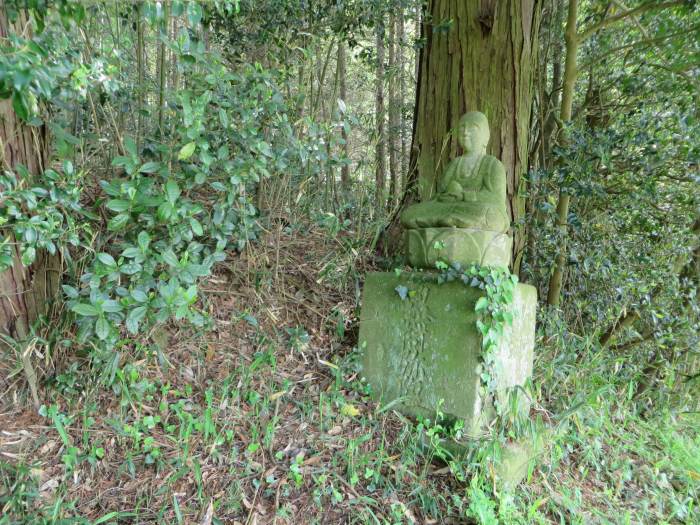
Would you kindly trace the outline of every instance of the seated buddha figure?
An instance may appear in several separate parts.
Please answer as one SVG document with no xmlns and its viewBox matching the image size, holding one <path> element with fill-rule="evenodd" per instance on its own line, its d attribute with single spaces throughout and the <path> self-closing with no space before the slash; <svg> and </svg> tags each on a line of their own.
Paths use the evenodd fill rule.
<svg viewBox="0 0 700 525">
<path fill-rule="evenodd" d="M 464 154 L 452 160 L 437 180 L 437 192 L 432 199 L 408 207 L 401 216 L 401 222 L 407 229 L 434 228 L 454 228 L 478 230 L 503 233 L 507 232 L 510 224 L 506 206 L 506 178 L 504 166 L 498 159 L 485 153 L 489 138 L 489 126 L 485 115 L 481 112 L 473 111 L 461 116 L 457 130 L 459 142 L 464 150 Z"/>
</svg>

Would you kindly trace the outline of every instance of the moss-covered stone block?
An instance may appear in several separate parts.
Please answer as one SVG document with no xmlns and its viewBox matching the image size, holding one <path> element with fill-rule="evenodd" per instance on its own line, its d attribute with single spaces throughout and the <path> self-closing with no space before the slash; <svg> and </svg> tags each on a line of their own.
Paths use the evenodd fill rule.
<svg viewBox="0 0 700 525">
<path fill-rule="evenodd" d="M 476 326 L 478 316 L 474 310 L 476 302 L 485 292 L 458 282 L 438 284 L 434 275 L 415 272 L 398 275 L 391 273 L 368 273 L 365 283 L 360 323 L 359 345 L 363 354 L 363 374 L 370 384 L 373 395 L 384 404 L 394 402 L 399 409 L 408 415 L 434 418 L 438 406 L 446 416 L 464 420 L 467 436 L 480 437 L 494 416 L 488 400 L 480 395 L 481 353 L 482 338 Z M 529 285 L 517 284 L 513 305 L 514 321 L 512 326 L 507 328 L 497 350 L 496 366 L 497 386 L 500 391 L 525 383 L 532 371 L 535 320 L 536 290 Z"/>
</svg>

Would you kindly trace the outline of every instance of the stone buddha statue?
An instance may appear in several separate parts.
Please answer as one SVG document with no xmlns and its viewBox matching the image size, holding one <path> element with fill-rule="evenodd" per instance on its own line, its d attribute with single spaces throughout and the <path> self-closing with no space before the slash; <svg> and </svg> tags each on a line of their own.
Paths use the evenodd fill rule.
<svg viewBox="0 0 700 525">
<path fill-rule="evenodd" d="M 512 239 L 507 235 L 510 225 L 506 204 L 506 176 L 503 164 L 496 158 L 485 153 L 489 138 L 488 121 L 483 113 L 475 111 L 466 114 L 460 119 L 457 129 L 458 139 L 464 150 L 464 154 L 452 160 L 437 180 L 437 191 L 432 199 L 411 206 L 402 213 L 401 222 L 407 229 L 407 249 L 410 263 L 416 267 L 434 267 L 437 260 L 464 265 L 473 263 L 496 266 L 509 266 Z"/>
</svg>

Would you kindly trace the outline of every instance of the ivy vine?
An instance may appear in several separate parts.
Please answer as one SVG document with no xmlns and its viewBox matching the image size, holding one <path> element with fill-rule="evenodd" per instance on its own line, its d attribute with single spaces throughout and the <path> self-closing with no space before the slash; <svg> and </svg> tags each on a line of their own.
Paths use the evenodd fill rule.
<svg viewBox="0 0 700 525">
<path fill-rule="evenodd" d="M 437 279 L 440 284 L 446 282 L 459 281 L 472 288 L 478 288 L 486 293 L 476 301 L 474 309 L 479 316 L 476 322 L 477 328 L 482 337 L 480 360 L 482 368 L 480 376 L 481 380 L 481 397 L 493 396 L 496 411 L 499 416 L 503 414 L 497 391 L 499 381 L 496 362 L 498 348 L 507 326 L 511 326 L 513 322 L 513 313 L 511 308 L 518 279 L 516 275 L 510 273 L 507 268 L 482 266 L 474 264 L 464 270 L 458 265 L 449 266 L 445 263 L 439 262 L 437 266 L 441 271 Z"/>
<path fill-rule="evenodd" d="M 479 361 L 481 366 L 480 379 L 480 394 L 483 399 L 491 398 L 496 412 L 496 426 L 505 429 L 509 422 L 517 421 L 519 413 L 517 395 L 516 391 L 498 392 L 499 380 L 497 357 L 498 349 L 508 326 L 512 326 L 514 315 L 512 308 L 515 290 L 519 279 L 506 268 L 483 266 L 474 264 L 465 269 L 458 264 L 450 265 L 439 260 L 436 264 L 438 272 L 436 279 L 438 284 L 457 281 L 471 288 L 482 290 L 485 294 L 477 299 L 473 310 L 478 314 L 476 326 L 481 336 L 481 350 Z M 396 291 L 402 300 L 412 297 L 415 293 L 405 285 L 396 286 Z"/>
</svg>

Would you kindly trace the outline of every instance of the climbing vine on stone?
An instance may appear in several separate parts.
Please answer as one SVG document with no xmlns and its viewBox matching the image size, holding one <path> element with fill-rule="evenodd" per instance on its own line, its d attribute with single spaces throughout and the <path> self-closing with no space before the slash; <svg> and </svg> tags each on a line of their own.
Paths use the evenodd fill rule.
<svg viewBox="0 0 700 525">
<path fill-rule="evenodd" d="M 459 280 L 467 286 L 483 290 L 486 295 L 479 298 L 475 305 L 475 310 L 479 317 L 477 321 L 477 327 L 482 337 L 482 352 L 480 357 L 482 365 L 481 380 L 481 397 L 493 396 L 496 410 L 498 416 L 503 415 L 504 410 L 496 394 L 498 383 L 498 373 L 496 367 L 496 355 L 499 343 L 507 326 L 512 325 L 513 319 L 513 313 L 511 307 L 518 279 L 516 275 L 510 273 L 506 268 L 472 265 L 466 269 L 462 269 L 459 265 L 451 266 L 441 262 L 436 265 L 442 271 L 438 278 L 439 283 Z"/>
</svg>

